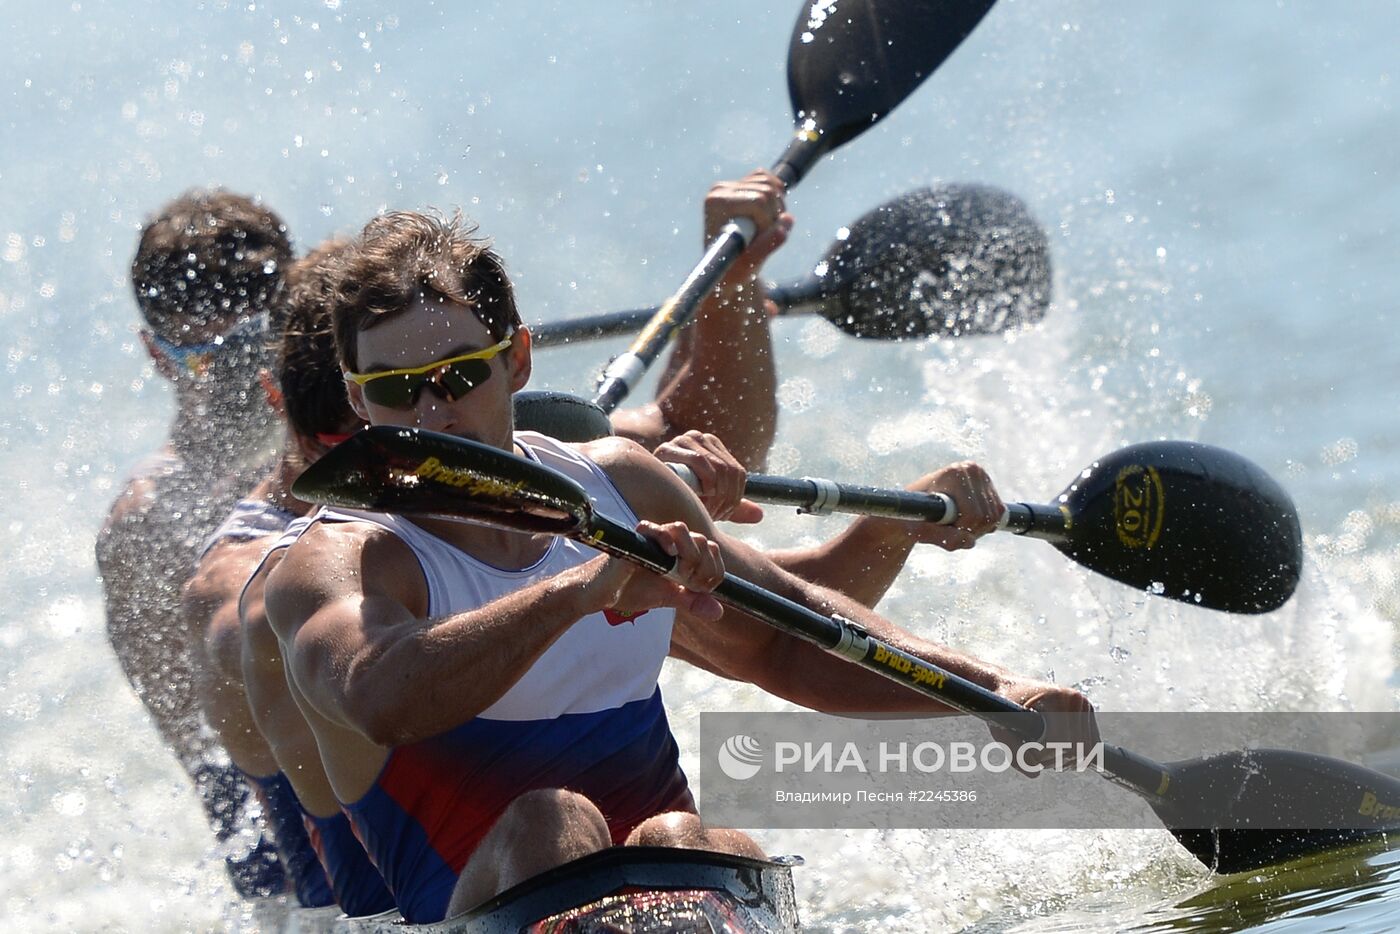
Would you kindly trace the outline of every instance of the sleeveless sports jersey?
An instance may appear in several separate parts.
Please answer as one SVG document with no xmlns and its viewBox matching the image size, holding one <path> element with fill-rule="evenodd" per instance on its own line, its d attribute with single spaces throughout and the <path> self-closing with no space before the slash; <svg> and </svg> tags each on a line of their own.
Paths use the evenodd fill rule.
<svg viewBox="0 0 1400 934">
<path fill-rule="evenodd" d="M 360 800 L 344 805 L 357 833 L 389 885 L 407 922 L 441 921 L 462 867 L 507 806 L 525 791 L 562 787 L 583 794 L 601 809 L 616 844 L 646 818 L 671 810 L 694 810 L 656 681 L 669 650 L 674 610 L 655 609 L 630 619 L 608 611 L 586 615 L 563 633 L 507 692 L 478 716 L 426 741 L 393 748 L 374 785 Z M 474 609 L 597 557 L 597 552 L 564 538 L 554 539 L 546 553 L 530 567 L 516 570 L 495 567 L 472 557 L 402 517 L 324 509 L 316 521 L 368 521 L 394 533 L 415 553 L 427 582 L 431 620 Z M 515 437 L 528 456 L 580 483 L 601 512 L 628 524 L 638 521 L 621 495 L 597 465 L 555 440 L 523 431 Z"/>
<path fill-rule="evenodd" d="M 239 500 L 221 524 L 205 541 L 200 551 L 200 560 L 217 545 L 225 541 L 243 542 L 282 533 L 290 522 L 298 518 L 296 514 L 260 499 L 243 498 Z"/>
<path fill-rule="evenodd" d="M 293 790 L 281 772 L 263 778 L 239 771 L 253 785 L 263 806 L 264 820 L 272 832 L 272 844 L 300 905 L 309 908 L 327 906 L 335 901 L 330 886 L 304 825 L 302 812 Z M 281 533 L 296 515 L 260 499 L 241 499 L 222 523 L 205 541 L 200 551 L 199 561 L 214 547 L 224 541 L 249 541 Z"/>
</svg>

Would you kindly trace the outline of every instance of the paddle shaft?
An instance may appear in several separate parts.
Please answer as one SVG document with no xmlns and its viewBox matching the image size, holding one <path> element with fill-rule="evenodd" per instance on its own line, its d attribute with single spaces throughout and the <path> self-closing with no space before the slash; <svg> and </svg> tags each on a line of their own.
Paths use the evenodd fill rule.
<svg viewBox="0 0 1400 934">
<path fill-rule="evenodd" d="M 1029 741 L 1038 741 L 1046 730 L 1043 716 L 983 687 L 868 634 L 860 626 L 838 614 L 826 616 L 727 572 L 722 583 L 712 592 L 716 598 L 781 631 L 804 640 L 920 694 L 1011 731 Z M 672 570 L 676 560 L 643 535 L 606 517 L 590 512 L 586 525 L 570 536 L 592 547 L 664 574 Z M 1165 766 L 1116 746 L 1103 744 L 1105 777 L 1149 799 L 1159 799 L 1169 787 L 1170 773 Z"/>
<path fill-rule="evenodd" d="M 581 341 L 599 339 L 635 333 L 644 327 L 661 308 L 657 307 L 604 313 L 539 324 L 531 328 L 532 343 L 537 347 L 548 347 Z M 780 316 L 791 316 L 815 313 L 822 307 L 822 298 L 826 285 L 814 276 L 784 284 L 768 284 L 767 296 L 777 304 Z"/>
<path fill-rule="evenodd" d="M 1258 466 L 1228 451 L 1192 442 L 1157 441 L 1131 445 L 1097 459 L 1048 505 L 1011 503 L 1002 527 L 1022 535 L 1045 540 L 1077 563 L 1129 586 L 1190 604 L 1233 613 L 1255 614 L 1276 610 L 1292 597 L 1301 573 L 1302 537 L 1296 509 L 1287 493 Z M 796 480 L 761 477 L 746 489 L 750 498 L 786 503 L 814 512 L 842 511 L 929 521 L 947 521 L 946 507 L 926 494 L 858 487 L 815 478 Z"/>
<path fill-rule="evenodd" d="M 934 0 L 872 0 L 842 4 L 839 13 L 831 5 L 804 7 L 795 24 L 788 55 L 789 99 L 797 129 L 772 171 L 790 191 L 819 157 L 855 138 L 888 114 L 952 53 L 988 11 L 994 0 L 962 0 L 955 4 Z M 706 252 L 702 260 L 626 351 L 607 367 L 593 402 L 610 414 L 631 391 L 677 329 L 689 322 L 706 294 L 738 258 L 756 228 L 748 222 L 731 222 Z"/>
<path fill-rule="evenodd" d="M 795 506 L 799 512 L 824 515 L 835 512 L 924 521 L 942 525 L 952 524 L 957 518 L 956 504 L 945 494 L 879 488 L 809 477 L 796 479 L 751 473 L 745 481 L 745 497 L 758 502 Z M 998 529 L 1029 537 L 1061 542 L 1066 538 L 1067 518 L 1060 508 L 1052 505 L 1009 503 Z M 692 470 L 682 464 L 667 465 L 695 490 L 699 483 Z"/>
<path fill-rule="evenodd" d="M 676 332 L 693 318 L 702 301 L 740 256 L 755 232 L 754 223 L 745 217 L 727 224 L 677 291 L 660 308 L 627 350 L 612 361 L 605 370 L 593 402 L 609 413 L 613 412 L 635 387 L 649 367 L 654 363 Z M 820 152 L 816 133 L 800 130 L 772 170 L 789 190 L 798 183 Z"/>
</svg>

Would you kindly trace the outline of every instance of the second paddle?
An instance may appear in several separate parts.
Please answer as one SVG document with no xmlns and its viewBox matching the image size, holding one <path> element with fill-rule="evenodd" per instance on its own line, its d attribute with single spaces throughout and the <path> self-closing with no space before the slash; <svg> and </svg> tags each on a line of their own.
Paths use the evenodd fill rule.
<svg viewBox="0 0 1400 934">
<path fill-rule="evenodd" d="M 1052 504 L 1008 503 L 1002 529 L 1049 542 L 1077 563 L 1115 580 L 1172 599 L 1227 612 L 1253 614 L 1276 610 L 1292 596 L 1301 574 L 1302 538 L 1297 510 L 1287 493 L 1258 466 L 1232 452 L 1195 442 L 1161 441 L 1129 445 L 1086 466 Z M 753 501 L 791 505 L 811 514 L 839 512 L 946 523 L 956 520 L 956 506 L 944 495 L 839 483 L 825 479 L 749 475 L 744 495 Z M 672 464 L 671 468 L 694 485 L 688 468 Z"/>
<path fill-rule="evenodd" d="M 947 184 L 912 191 L 879 205 L 839 232 L 823 259 L 803 278 L 768 288 L 781 317 L 816 314 L 857 338 L 894 340 L 993 334 L 1036 323 L 1043 317 L 1051 298 L 1051 268 L 1046 234 L 1020 199 L 1000 189 L 979 184 Z M 547 347 L 638 332 L 659 311 L 658 307 L 586 316 L 534 325 L 530 330 L 536 347 Z"/>
</svg>

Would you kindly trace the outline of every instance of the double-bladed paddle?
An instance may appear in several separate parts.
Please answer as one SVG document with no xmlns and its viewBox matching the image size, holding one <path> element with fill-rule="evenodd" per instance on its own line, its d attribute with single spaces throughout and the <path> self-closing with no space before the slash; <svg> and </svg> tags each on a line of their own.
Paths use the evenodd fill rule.
<svg viewBox="0 0 1400 934">
<path fill-rule="evenodd" d="M 1301 525 L 1292 499 L 1265 471 L 1243 457 L 1218 447 L 1183 441 L 1158 441 L 1131 445 L 1101 458 L 1081 471 L 1052 504 L 1008 503 L 1000 529 L 1047 541 L 1081 565 L 1113 579 L 1179 601 L 1233 613 L 1264 613 L 1281 607 L 1294 593 L 1302 570 Z M 945 495 L 844 484 L 825 479 L 748 475 L 744 496 L 759 502 L 787 504 L 814 514 L 841 512 L 948 523 L 957 519 L 956 505 Z M 669 466 L 694 487 L 694 474 L 680 464 Z"/>
<path fill-rule="evenodd" d="M 1017 197 L 996 187 L 974 184 L 946 184 L 908 192 L 871 210 L 839 234 L 824 257 L 806 277 L 767 289 L 781 316 L 817 314 L 854 337 L 892 340 L 993 334 L 1041 320 L 1051 298 L 1051 268 L 1046 234 Z M 534 346 L 545 347 L 636 332 L 658 312 L 657 307 L 601 314 L 534 325 L 531 329 Z"/>
<path fill-rule="evenodd" d="M 830 0 L 803 5 L 790 41 L 788 59 L 789 96 L 796 125 L 795 136 L 772 169 L 790 190 L 819 158 L 862 133 L 901 102 L 950 55 L 989 10 L 994 0 Z M 693 317 L 702 300 L 741 254 L 755 229 L 746 219 L 728 223 L 675 294 L 667 300 L 628 349 L 607 366 L 594 401 L 611 413 L 629 393 L 675 333 Z"/>
<path fill-rule="evenodd" d="M 1400 781 L 1342 760 L 1289 750 L 1253 749 L 1164 764 L 1105 743 L 1102 760 L 1105 776 L 1143 797 L 1181 843 L 1206 866 L 1225 873 L 1244 871 L 1400 827 Z M 667 573 L 675 560 L 633 529 L 595 512 L 586 492 L 569 477 L 509 452 L 450 436 L 414 429 L 379 426 L 365 429 L 318 460 L 294 483 L 293 494 L 304 501 L 384 512 L 465 520 L 515 531 L 564 535 L 659 573 Z M 772 626 L 923 694 L 1034 741 L 1045 734 L 1042 715 L 873 637 L 839 615 L 824 615 L 729 574 L 714 592 L 716 598 Z"/>
</svg>

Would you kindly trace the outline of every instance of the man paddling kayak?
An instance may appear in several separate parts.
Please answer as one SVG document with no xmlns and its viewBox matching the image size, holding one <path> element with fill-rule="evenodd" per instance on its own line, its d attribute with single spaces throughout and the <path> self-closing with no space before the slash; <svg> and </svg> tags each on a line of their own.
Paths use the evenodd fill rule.
<svg viewBox="0 0 1400 934">
<path fill-rule="evenodd" d="M 348 403 L 325 310 L 327 285 L 346 240 L 325 243 L 290 267 L 285 294 L 284 328 L 277 357 L 276 386 L 265 386 L 286 426 L 282 453 L 267 476 L 241 500 L 206 544 L 199 565 L 184 590 L 184 609 L 188 631 L 203 633 L 206 676 L 200 679 L 204 715 L 226 746 L 233 761 L 259 789 L 275 825 L 278 850 L 291 875 L 298 903 L 307 908 L 337 903 L 350 916 L 374 914 L 395 907 L 392 898 L 352 832 L 327 783 L 311 734 L 287 689 L 280 650 L 262 612 L 261 576 L 245 589 L 244 584 L 289 523 L 310 509 L 291 495 L 290 485 L 303 468 L 361 424 Z M 706 449 L 687 436 L 665 446 L 675 460 L 701 466 L 692 453 Z M 720 183 L 709 200 L 734 198 L 736 208 L 751 195 L 738 183 Z M 743 470 L 721 445 L 722 463 L 742 480 Z M 303 816 L 312 833 L 316 852 L 301 827 Z M 689 433 L 717 447 L 715 436 Z M 645 427 L 645 417 L 633 417 L 629 423 Z"/>
<path fill-rule="evenodd" d="M 669 581 L 565 540 L 447 522 L 329 510 L 319 513 L 268 578 L 265 603 L 287 661 L 290 682 L 315 734 L 330 783 L 410 922 L 438 921 L 544 869 L 613 843 L 662 844 L 758 853 L 757 845 L 739 832 L 707 828 L 696 815 L 655 683 L 668 654 L 729 678 L 745 679 L 797 704 L 830 711 L 945 713 L 947 709 L 722 608 L 709 594 L 727 568 L 787 597 L 843 615 L 942 667 L 1039 709 L 1083 712 L 1067 741 L 1090 741 L 1095 733 L 1087 699 L 1076 691 L 1020 677 L 899 630 L 847 597 L 795 578 L 752 549 L 717 532 L 698 501 L 663 464 L 634 444 L 615 438 L 574 447 L 512 428 L 511 395 L 525 386 L 531 371 L 529 332 L 521 326 L 511 286 L 498 257 L 454 222 L 403 212 L 371 221 L 348 256 L 331 308 L 353 408 L 371 424 L 408 425 L 456 434 L 537 459 L 575 478 L 610 513 L 628 517 L 679 561 Z"/>
<path fill-rule="evenodd" d="M 362 424 L 348 405 L 324 308 L 324 290 L 334 263 L 348 242 L 342 240 L 325 243 L 294 264 L 287 276 L 285 324 L 277 352 L 276 385 L 267 389 L 284 421 L 282 452 L 270 473 L 239 502 L 210 540 L 184 592 L 183 607 L 189 631 L 203 633 L 207 689 L 201 693 L 205 716 L 224 742 L 233 761 L 262 792 L 275 828 L 277 849 L 291 877 L 298 904 L 309 909 L 337 904 L 350 916 L 373 914 L 394 908 L 392 897 L 352 832 L 327 783 L 311 735 L 288 693 L 277 641 L 260 616 L 258 598 L 250 621 L 240 613 L 240 595 L 249 576 L 287 525 L 310 509 L 291 495 L 289 486 L 303 468 Z"/>
<path fill-rule="evenodd" d="M 785 243 L 794 219 L 784 209 L 784 184 L 767 169 L 758 169 L 741 179 L 716 183 L 704 201 L 705 243 L 719 236 L 725 225 L 738 217 L 753 221 L 756 232 L 750 244 L 701 304 L 696 320 L 679 335 L 660 380 L 655 401 L 635 409 L 616 411 L 611 419 L 615 432 L 650 449 L 690 429 L 716 434 L 743 465 L 755 471 L 763 467 L 777 426 L 776 383 L 769 319 L 774 308 L 768 300 L 761 270 L 766 260 Z"/>
</svg>

